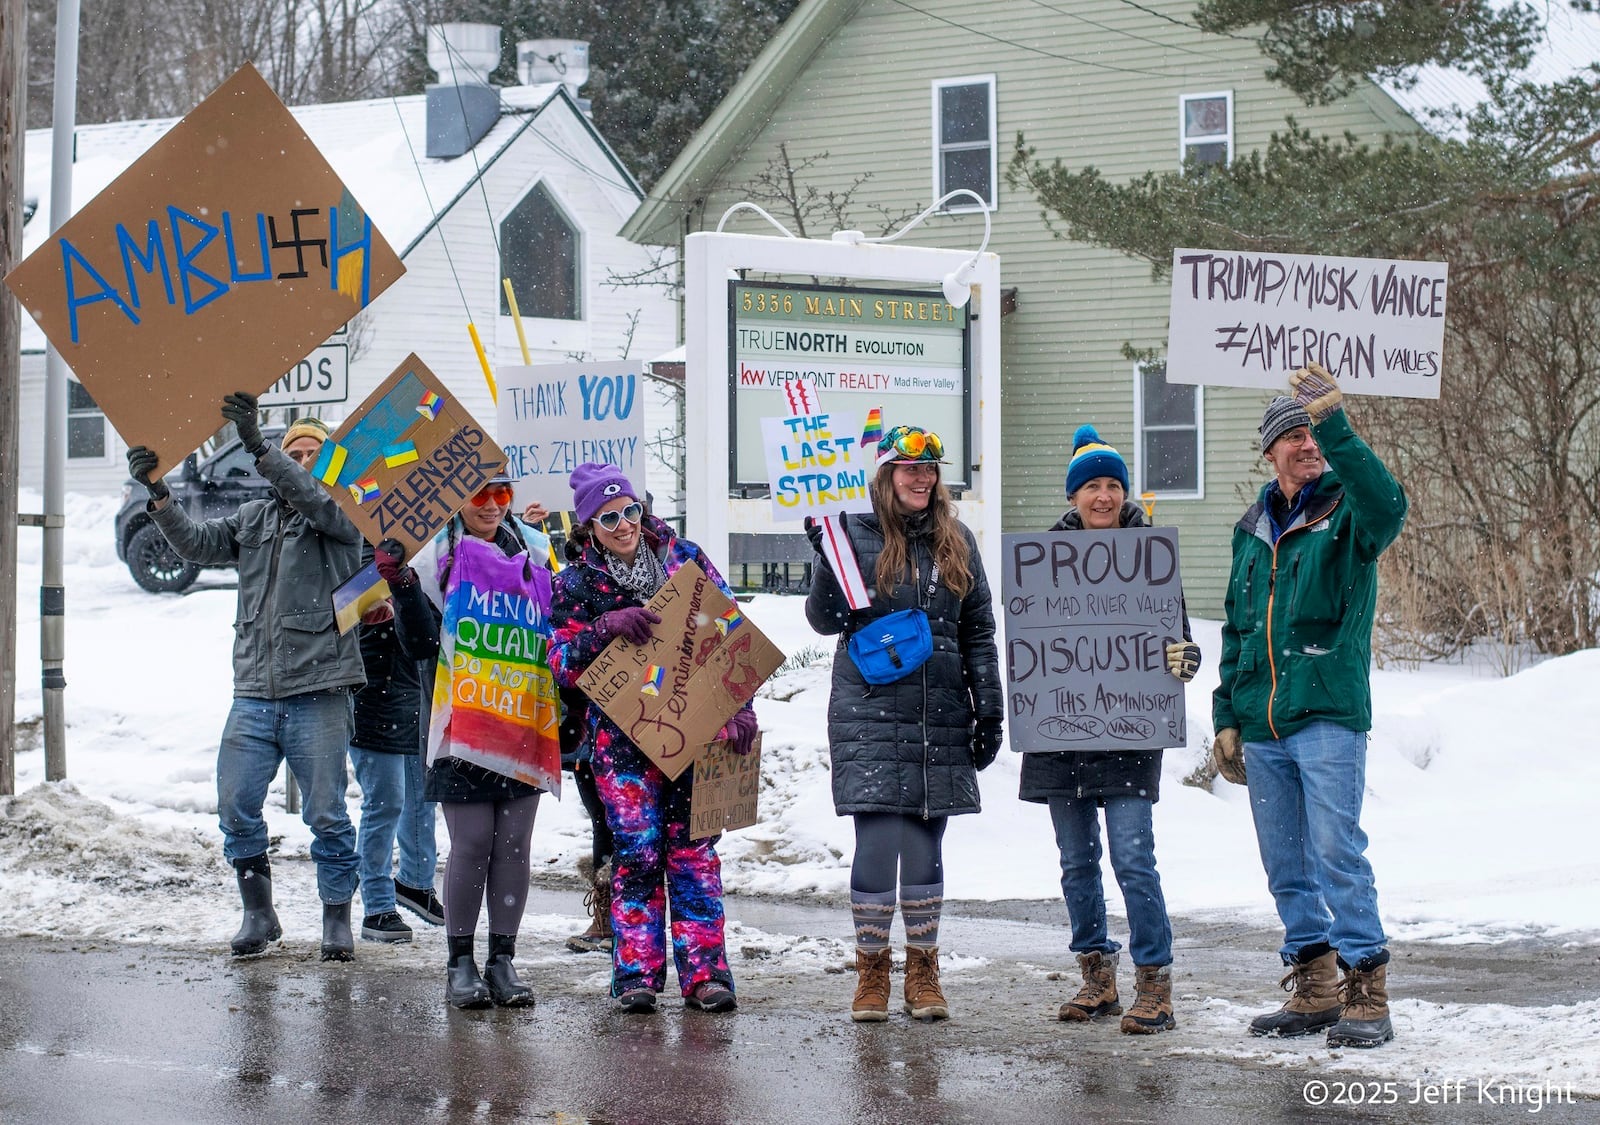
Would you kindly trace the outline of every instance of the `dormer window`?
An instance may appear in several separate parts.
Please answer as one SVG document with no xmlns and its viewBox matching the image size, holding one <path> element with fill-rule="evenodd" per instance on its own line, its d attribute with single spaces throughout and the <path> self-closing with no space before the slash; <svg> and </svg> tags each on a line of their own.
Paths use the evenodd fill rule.
<svg viewBox="0 0 1600 1125">
<path fill-rule="evenodd" d="M 567 320 L 583 319 L 582 233 L 546 187 L 538 183 L 527 193 L 500 225 L 501 275 L 511 280 L 519 310 L 524 317 Z M 500 313 L 509 317 L 511 310 L 502 286 L 500 290 Z"/>
</svg>

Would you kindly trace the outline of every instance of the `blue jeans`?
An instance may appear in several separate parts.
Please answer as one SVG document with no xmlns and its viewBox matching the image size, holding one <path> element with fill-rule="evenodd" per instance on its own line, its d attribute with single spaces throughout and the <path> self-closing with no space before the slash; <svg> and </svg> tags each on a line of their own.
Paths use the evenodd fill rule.
<svg viewBox="0 0 1600 1125">
<path fill-rule="evenodd" d="M 346 809 L 345 751 L 353 731 L 353 697 L 345 690 L 302 694 L 278 700 L 235 697 L 219 746 L 217 773 L 219 825 L 224 837 L 224 857 L 231 862 L 263 855 L 268 849 L 268 836 L 263 810 L 270 783 L 285 759 L 302 792 L 302 817 L 315 836 L 310 852 L 317 865 L 319 897 L 327 904 L 350 902 L 357 884 L 356 834 Z"/>
<path fill-rule="evenodd" d="M 349 746 L 349 753 L 363 798 L 358 837 L 361 896 L 365 915 L 381 914 L 395 909 L 393 854 L 398 840 L 400 859 L 398 881 L 413 888 L 432 889 L 437 858 L 435 835 L 436 803 L 423 801 L 425 765 L 421 756 L 381 752 Z"/>
<path fill-rule="evenodd" d="M 1137 967 L 1159 967 L 1171 964 L 1172 933 L 1155 861 L 1152 822 L 1153 801 L 1139 797 L 1119 797 L 1104 799 L 1106 831 L 1114 873 L 1124 898 L 1130 934 L 1130 953 Z M 1109 938 L 1100 863 L 1102 855 L 1098 799 L 1051 797 L 1048 802 L 1060 854 L 1061 882 L 1072 930 L 1071 949 L 1074 953 L 1114 953 L 1122 947 Z"/>
<path fill-rule="evenodd" d="M 1346 965 L 1355 965 L 1386 950 L 1386 939 L 1379 917 L 1373 872 L 1364 854 L 1368 840 L 1360 826 L 1368 735 L 1322 720 L 1280 740 L 1244 743 L 1244 755 L 1258 844 L 1269 887 L 1286 932 L 1281 954 L 1288 965 L 1301 950 L 1321 942 L 1332 946 Z"/>
</svg>

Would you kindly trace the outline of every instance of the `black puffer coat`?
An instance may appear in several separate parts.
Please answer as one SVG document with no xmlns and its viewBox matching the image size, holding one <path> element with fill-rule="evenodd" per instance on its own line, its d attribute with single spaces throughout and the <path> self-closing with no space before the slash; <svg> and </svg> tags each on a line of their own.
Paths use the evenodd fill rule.
<svg viewBox="0 0 1600 1125">
<path fill-rule="evenodd" d="M 925 586 L 933 566 L 930 521 L 925 513 L 907 519 L 907 531 L 916 573 L 898 584 L 892 596 L 882 597 L 873 586 L 876 563 L 884 541 L 877 515 L 848 516 L 844 524 L 873 598 L 871 609 L 853 613 L 832 572 L 818 560 L 805 608 L 812 627 L 823 635 L 841 634 L 833 662 L 829 728 L 834 803 L 838 814 L 887 813 L 933 817 L 981 811 L 973 752 L 973 727 L 977 719 L 1003 720 L 1004 704 L 990 591 L 974 537 L 963 525 L 974 580 L 964 598 L 958 598 L 942 580 L 929 602 Z M 849 633 L 877 617 L 920 604 L 928 610 L 935 652 L 921 668 L 893 684 L 866 684 L 847 652 Z"/>
<path fill-rule="evenodd" d="M 358 625 L 361 654 L 368 683 L 356 693 L 354 703 L 354 732 L 350 744 L 359 749 L 407 755 L 419 754 L 426 736 L 421 726 L 422 702 L 422 683 L 418 661 L 405 646 L 397 619 L 374 625 Z M 362 565 L 372 561 L 372 547 L 367 543 L 362 550 Z"/>
<path fill-rule="evenodd" d="M 1114 797 L 1137 796 L 1155 802 L 1159 797 L 1162 750 L 1144 751 L 1029 752 L 1023 755 L 1019 797 L 1026 802 L 1045 803 L 1052 797 L 1104 799 Z M 1142 509 L 1135 502 L 1125 502 L 1120 512 L 1119 527 L 1149 527 Z M 1075 508 L 1068 511 L 1050 530 L 1055 531 L 1075 531 L 1083 528 L 1079 512 Z M 1183 638 L 1192 640 L 1191 628 L 1185 607 L 1182 616 Z"/>
</svg>

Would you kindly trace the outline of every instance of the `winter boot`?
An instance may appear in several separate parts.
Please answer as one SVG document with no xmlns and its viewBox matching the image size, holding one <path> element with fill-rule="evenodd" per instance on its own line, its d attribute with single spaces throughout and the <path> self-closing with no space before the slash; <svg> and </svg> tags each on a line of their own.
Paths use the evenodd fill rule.
<svg viewBox="0 0 1600 1125">
<path fill-rule="evenodd" d="M 1119 953 L 1090 952 L 1076 955 L 1084 982 L 1075 998 L 1061 1005 L 1058 1011 L 1058 1020 L 1075 1022 L 1088 1021 L 1101 1016 L 1122 1014 L 1122 1009 L 1117 989 L 1116 974 L 1119 963 Z"/>
<path fill-rule="evenodd" d="M 339 904 L 323 903 L 323 933 L 321 947 L 321 960 L 346 962 L 354 960 L 354 940 L 351 924 L 351 903 L 347 901 Z"/>
<path fill-rule="evenodd" d="M 1256 1017 L 1250 1023 L 1250 1034 L 1257 1036 L 1297 1037 L 1328 1028 L 1339 1021 L 1342 1005 L 1338 993 L 1336 955 L 1324 942 L 1301 950 L 1289 972 L 1279 984 L 1292 994 L 1279 1010 Z"/>
<path fill-rule="evenodd" d="M 596 871 L 591 858 L 583 857 L 578 864 L 580 875 L 589 882 L 590 888 L 584 899 L 584 906 L 592 921 L 586 931 L 567 939 L 565 947 L 574 952 L 611 952 L 614 940 L 611 919 L 611 866 L 608 862 Z"/>
<path fill-rule="evenodd" d="M 237 881 L 244 909 L 241 926 L 231 942 L 232 956 L 248 956 L 262 953 L 269 944 L 281 938 L 282 929 L 273 907 L 270 865 L 266 854 L 234 862 Z"/>
<path fill-rule="evenodd" d="M 449 956 L 447 971 L 446 1000 L 452 1006 L 459 1009 L 482 1009 L 493 1005 L 493 997 L 476 964 L 473 955 L 474 935 L 448 936 L 447 941 Z"/>
<path fill-rule="evenodd" d="M 1172 1005 L 1170 968 L 1166 966 L 1137 966 L 1136 971 L 1136 1002 L 1122 1019 L 1120 1029 L 1124 1034 L 1151 1034 L 1176 1028 Z"/>
<path fill-rule="evenodd" d="M 936 1020 L 949 1018 L 948 1006 L 940 985 L 937 950 L 907 946 L 904 988 L 904 1009 L 915 1019 Z"/>
<path fill-rule="evenodd" d="M 1346 974 L 1340 986 L 1340 994 L 1344 1004 L 1339 1020 L 1327 1033 L 1327 1047 L 1373 1048 L 1392 1040 L 1394 1033 L 1389 1013 L 1385 962 L 1365 970 L 1358 966 L 1346 968 Z"/>
<path fill-rule="evenodd" d="M 892 953 L 887 947 L 875 953 L 867 953 L 858 948 L 856 953 L 857 985 L 851 1009 L 851 1020 L 858 1022 L 880 1022 L 888 1020 L 888 1007 L 891 991 L 891 979 Z"/>
<path fill-rule="evenodd" d="M 685 1006 L 692 1009 L 713 1013 L 723 1013 L 735 1010 L 737 1006 L 735 994 L 726 984 L 715 980 L 705 980 L 696 985 L 685 999 Z"/>
<path fill-rule="evenodd" d="M 442 925 L 445 921 L 443 906 L 432 887 L 413 888 L 396 880 L 395 885 L 395 894 L 397 905 L 404 907 L 432 925 Z"/>
<path fill-rule="evenodd" d="M 535 1003 L 530 988 L 520 981 L 513 963 L 515 952 L 515 935 L 503 935 L 490 932 L 489 937 L 489 955 L 484 968 L 484 979 L 494 1004 L 504 1007 L 518 1007 L 531 1006 Z"/>
</svg>

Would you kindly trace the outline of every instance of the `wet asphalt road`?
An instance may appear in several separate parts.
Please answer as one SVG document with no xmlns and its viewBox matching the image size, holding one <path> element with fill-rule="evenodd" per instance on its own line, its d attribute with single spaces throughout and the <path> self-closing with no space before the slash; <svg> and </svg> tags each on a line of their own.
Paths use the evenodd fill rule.
<svg viewBox="0 0 1600 1125">
<path fill-rule="evenodd" d="M 622 1017 L 594 986 L 605 959 L 523 948 L 519 960 L 540 998 L 534 1011 L 451 1012 L 442 1002 L 442 938 L 428 930 L 402 955 L 360 942 L 354 964 L 321 965 L 311 942 L 289 940 L 264 957 L 234 963 L 214 947 L 130 946 L 7 938 L 0 948 L 0 1122 L 60 1125 L 95 1122 L 443 1122 L 676 1123 L 986 1122 L 1499 1121 L 1525 1118 L 1526 1108 L 1462 1106 L 1351 1111 L 1308 1108 L 1302 1096 L 1305 1072 L 1173 1051 L 1194 1038 L 1193 1024 L 1162 1037 L 1122 1037 L 1113 1026 L 1067 1027 L 1049 1017 L 1071 985 L 1041 982 L 1040 962 L 1065 963 L 1058 905 L 1040 903 L 951 905 L 944 932 L 946 948 L 983 950 L 989 964 L 945 975 L 956 1019 L 920 1026 L 897 1012 L 888 1024 L 854 1025 L 845 1016 L 852 979 L 808 965 L 800 972 L 730 939 L 742 1010 L 730 1017 L 683 1011 L 670 996 L 652 1017 Z M 1508 948 L 1396 946 L 1410 995 L 1439 1000 L 1549 1004 L 1593 998 L 1600 989 L 1595 949 L 1528 945 Z M 1186 991 L 1271 1006 L 1275 938 L 1264 931 L 1187 919 L 1176 926 Z M 835 934 L 848 924 L 836 906 L 732 898 L 729 916 L 770 934 Z M 580 914 L 575 893 L 536 888 L 529 912 Z M 1535 1121 L 1598 1121 L 1600 1102 L 1545 1106 Z"/>
</svg>

